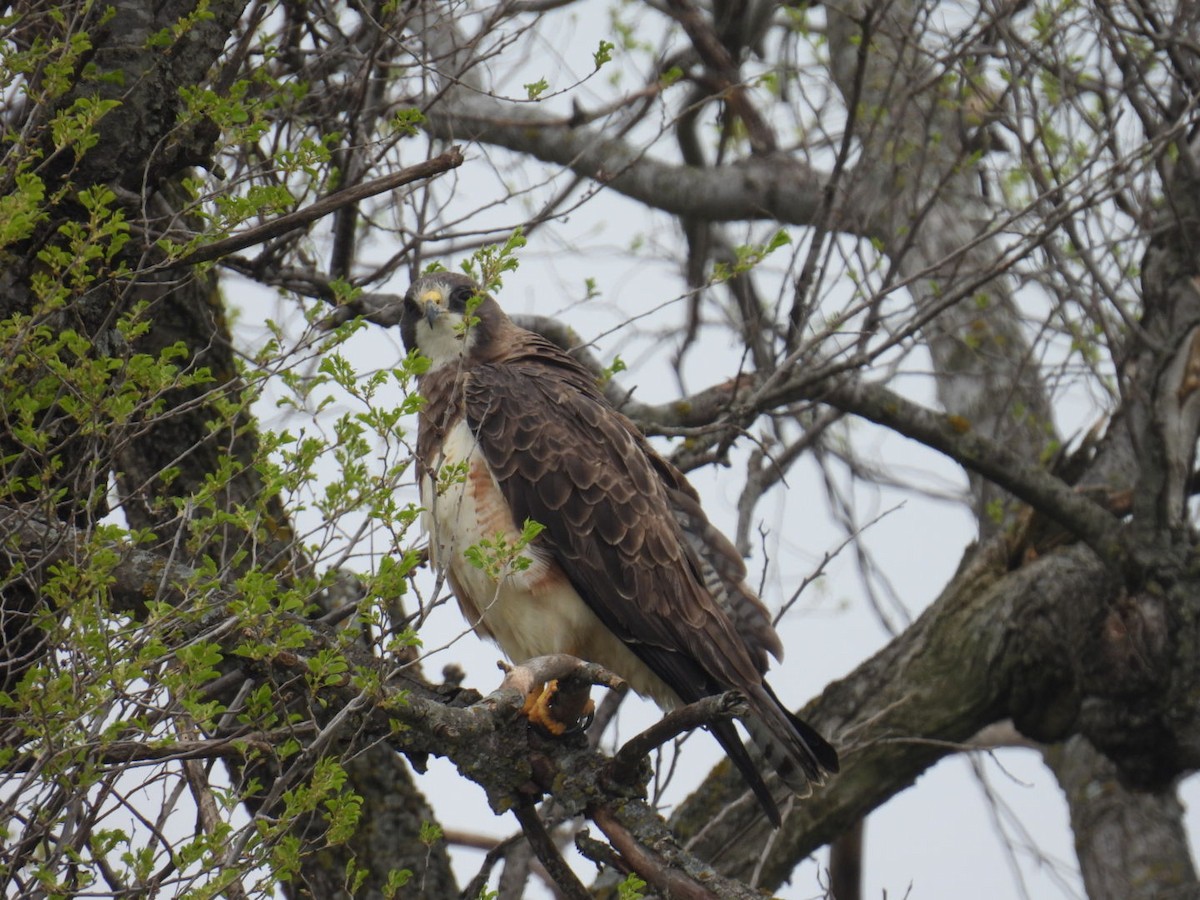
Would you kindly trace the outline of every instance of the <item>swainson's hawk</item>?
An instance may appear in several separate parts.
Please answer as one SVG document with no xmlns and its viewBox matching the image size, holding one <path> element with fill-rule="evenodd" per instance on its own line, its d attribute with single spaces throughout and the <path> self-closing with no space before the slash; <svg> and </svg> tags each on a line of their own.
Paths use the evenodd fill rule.
<svg viewBox="0 0 1200 900">
<path fill-rule="evenodd" d="M 667 709 L 733 688 L 745 695 L 753 712 L 744 724 L 787 786 L 800 793 L 838 767 L 836 752 L 820 735 L 784 708 L 763 678 L 770 654 L 780 658 L 783 651 L 766 609 L 744 582 L 746 568 L 733 547 L 707 520 L 692 486 L 603 395 L 594 375 L 549 341 L 518 326 L 465 275 L 438 273 L 417 279 L 405 297 L 401 323 L 405 346 L 418 349 L 432 363 L 418 385 L 427 402 L 420 416 L 417 453 L 433 563 L 444 572 L 468 621 L 516 662 L 560 652 L 603 665 Z M 514 542 L 528 519 L 545 527 L 524 552 L 531 564 L 497 579 L 464 557 L 467 548 L 500 535 Z M 731 723 L 724 720 L 710 727 L 776 824 L 780 818 L 774 800 Z"/>
</svg>

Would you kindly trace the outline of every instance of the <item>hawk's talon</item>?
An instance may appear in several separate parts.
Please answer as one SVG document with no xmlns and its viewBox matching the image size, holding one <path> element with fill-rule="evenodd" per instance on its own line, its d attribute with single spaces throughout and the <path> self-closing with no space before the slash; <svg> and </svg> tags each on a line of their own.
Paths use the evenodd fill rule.
<svg viewBox="0 0 1200 900">
<path fill-rule="evenodd" d="M 585 733 L 593 723 L 595 716 L 595 703 L 589 699 L 583 712 L 575 720 L 573 724 L 565 727 L 560 736 L 563 737 L 572 737 L 576 735 Z"/>
<path fill-rule="evenodd" d="M 572 728 L 568 729 L 568 734 L 573 734 L 586 732 L 594 722 L 596 709 L 593 701 L 589 700 L 586 708 L 583 714 Z"/>
</svg>

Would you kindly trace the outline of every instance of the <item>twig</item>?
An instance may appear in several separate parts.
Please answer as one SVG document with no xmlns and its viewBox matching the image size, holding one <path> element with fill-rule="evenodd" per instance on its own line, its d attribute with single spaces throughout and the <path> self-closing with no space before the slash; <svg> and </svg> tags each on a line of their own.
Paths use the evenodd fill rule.
<svg viewBox="0 0 1200 900">
<path fill-rule="evenodd" d="M 164 745 L 151 745 L 138 741 L 117 741 L 101 746 L 76 745 L 70 748 L 71 753 L 85 752 L 90 760 L 102 765 L 131 767 L 139 763 L 159 764 L 164 762 L 211 759 L 244 759 L 251 753 L 269 751 L 283 738 L 296 736 L 295 728 L 286 731 L 270 732 L 257 732 L 211 739 L 179 740 Z M 25 754 L 13 757 L 6 767 L 6 771 L 17 772 L 29 771 L 43 759 L 38 755 Z"/>
<path fill-rule="evenodd" d="M 778 626 L 784 616 L 799 599 L 804 591 L 812 582 L 821 577 L 829 563 L 835 558 L 849 545 L 856 540 L 867 530 L 892 513 L 903 507 L 904 503 L 900 503 L 879 514 L 868 523 L 854 530 L 832 551 L 825 551 L 823 558 L 816 568 L 807 574 L 788 600 L 782 605 L 773 620 L 773 625 Z"/>
<path fill-rule="evenodd" d="M 673 869 L 655 853 L 642 846 L 607 807 L 600 807 L 592 810 L 591 817 L 623 859 L 636 873 L 664 895 L 685 900 L 713 900 L 716 896 L 702 885 L 681 872 Z"/>
<path fill-rule="evenodd" d="M 225 818 L 217 809 L 201 765 L 196 760 L 188 760 L 183 763 L 183 770 L 197 806 L 197 817 L 204 832 L 211 837 L 224 822 Z M 239 876 L 235 876 L 223 889 L 226 895 L 233 900 L 246 900 L 248 894 Z"/>
<path fill-rule="evenodd" d="M 598 749 L 609 724 L 615 716 L 626 694 L 620 692 L 612 691 L 605 694 L 600 702 L 596 707 L 588 733 L 589 747 L 594 750 Z"/>
<path fill-rule="evenodd" d="M 503 857 L 512 845 L 523 838 L 523 833 L 519 833 L 508 838 L 497 842 L 492 842 L 485 848 L 481 843 L 467 839 L 460 833 L 445 832 L 446 839 L 451 842 L 480 849 L 487 849 L 483 863 L 477 873 L 460 894 L 460 900 L 476 900 L 486 887 L 492 870 L 497 862 Z"/>
<path fill-rule="evenodd" d="M 640 761 L 653 750 L 685 732 L 717 720 L 733 718 L 746 715 L 749 710 L 745 698 L 735 690 L 707 697 L 672 711 L 657 722 L 625 743 L 613 757 L 612 768 L 613 777 L 624 784 L 633 781 Z"/>
<path fill-rule="evenodd" d="M 212 260 L 267 241 L 315 221 L 343 207 L 421 179 L 432 177 L 461 165 L 464 159 L 461 149 L 453 146 L 449 151 L 438 156 L 388 175 L 335 192 L 303 208 L 242 232 L 200 247 L 171 265 L 185 266 Z"/>
<path fill-rule="evenodd" d="M 524 832 L 527 839 L 535 854 L 557 886 L 569 900 L 590 900 L 590 895 L 586 888 L 566 863 L 544 827 L 532 802 L 516 805 L 513 811 Z"/>
<path fill-rule="evenodd" d="M 448 844 L 487 852 L 479 871 L 462 891 L 460 895 L 461 900 L 476 900 L 486 887 L 492 871 L 496 863 L 510 852 L 514 845 L 525 840 L 524 832 L 519 832 L 506 838 L 501 839 L 486 835 L 452 829 L 445 829 L 443 835 Z M 531 867 L 533 873 L 552 891 L 557 891 L 558 887 L 540 861 L 534 860 Z"/>
<path fill-rule="evenodd" d="M 585 857 L 591 860 L 599 866 L 608 866 L 616 871 L 627 875 L 631 870 L 629 866 L 609 844 L 591 837 L 589 830 L 585 828 L 576 833 L 574 842 L 577 850 Z"/>
</svg>

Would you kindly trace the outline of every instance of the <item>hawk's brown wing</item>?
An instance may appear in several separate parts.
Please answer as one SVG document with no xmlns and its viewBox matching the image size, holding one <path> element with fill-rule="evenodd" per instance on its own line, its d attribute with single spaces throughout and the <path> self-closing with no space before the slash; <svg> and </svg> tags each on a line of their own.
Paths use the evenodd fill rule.
<svg viewBox="0 0 1200 900">
<path fill-rule="evenodd" d="M 667 502 L 666 491 L 649 460 L 642 440 L 613 409 L 537 360 L 523 359 L 479 366 L 471 369 L 465 389 L 465 414 L 517 523 L 529 518 L 545 526 L 538 541 L 550 549 L 578 591 L 608 628 L 623 639 L 665 659 L 653 668 L 686 702 L 709 692 L 714 678 L 731 686 L 761 678 L 734 626 L 697 582 L 699 578 Z"/>
<path fill-rule="evenodd" d="M 465 378 L 463 410 L 517 523 L 529 518 L 545 526 L 537 541 L 550 552 L 598 618 L 686 703 L 731 688 L 746 694 L 757 717 L 783 742 L 808 780 L 816 780 L 837 756 L 810 728 L 801 732 L 761 680 L 767 652 L 778 646 L 748 646 L 744 635 L 705 587 L 705 565 L 682 534 L 677 515 L 704 516 L 682 476 L 657 456 L 633 425 L 604 401 L 590 374 L 558 349 L 523 331 L 501 359 L 472 366 Z M 766 807 L 775 810 L 762 779 L 730 724 L 719 723 L 712 729 Z M 682 504 L 670 492 L 681 490 L 690 502 Z"/>
</svg>

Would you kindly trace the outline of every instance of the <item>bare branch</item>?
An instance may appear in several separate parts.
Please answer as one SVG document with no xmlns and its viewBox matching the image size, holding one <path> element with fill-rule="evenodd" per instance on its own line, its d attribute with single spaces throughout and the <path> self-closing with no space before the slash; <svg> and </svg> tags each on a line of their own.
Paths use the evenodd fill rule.
<svg viewBox="0 0 1200 900">
<path fill-rule="evenodd" d="M 593 811 L 592 818 L 624 860 L 650 884 L 668 896 L 683 898 L 687 900 L 714 900 L 717 896 L 692 879 L 675 871 L 652 851 L 641 845 L 607 808 L 602 807 Z"/>
<path fill-rule="evenodd" d="M 479 141 L 528 154 L 544 162 L 563 165 L 633 199 L 674 214 L 713 221 L 772 220 L 796 224 L 811 224 L 820 211 L 824 175 L 787 156 L 762 156 L 707 170 L 659 162 L 622 140 L 609 138 L 587 127 L 572 128 L 568 123 L 522 107 L 502 106 L 486 97 L 463 94 L 429 109 L 427 117 L 429 133 L 443 139 Z M 849 208 L 837 225 L 844 232 L 861 233 L 863 226 Z"/>
<path fill-rule="evenodd" d="M 711 722 L 743 716 L 749 711 L 745 699 L 734 691 L 711 696 L 671 711 L 657 722 L 625 743 L 613 757 L 613 774 L 618 781 L 627 782 L 632 781 L 635 773 L 642 760 L 652 751 L 685 732 L 704 726 Z"/>
<path fill-rule="evenodd" d="M 419 180 L 431 178 L 462 165 L 464 158 L 460 148 L 454 147 L 445 153 L 415 165 L 333 193 L 305 207 L 244 231 L 199 247 L 171 265 L 186 266 L 221 258 L 262 243 L 308 225 L 338 210 L 368 198 Z"/>
<path fill-rule="evenodd" d="M 591 896 L 586 888 L 565 862 L 547 833 L 532 803 L 517 805 L 514 809 L 514 814 L 520 823 L 525 835 L 538 858 L 555 884 L 569 900 L 586 900 Z"/>
</svg>

